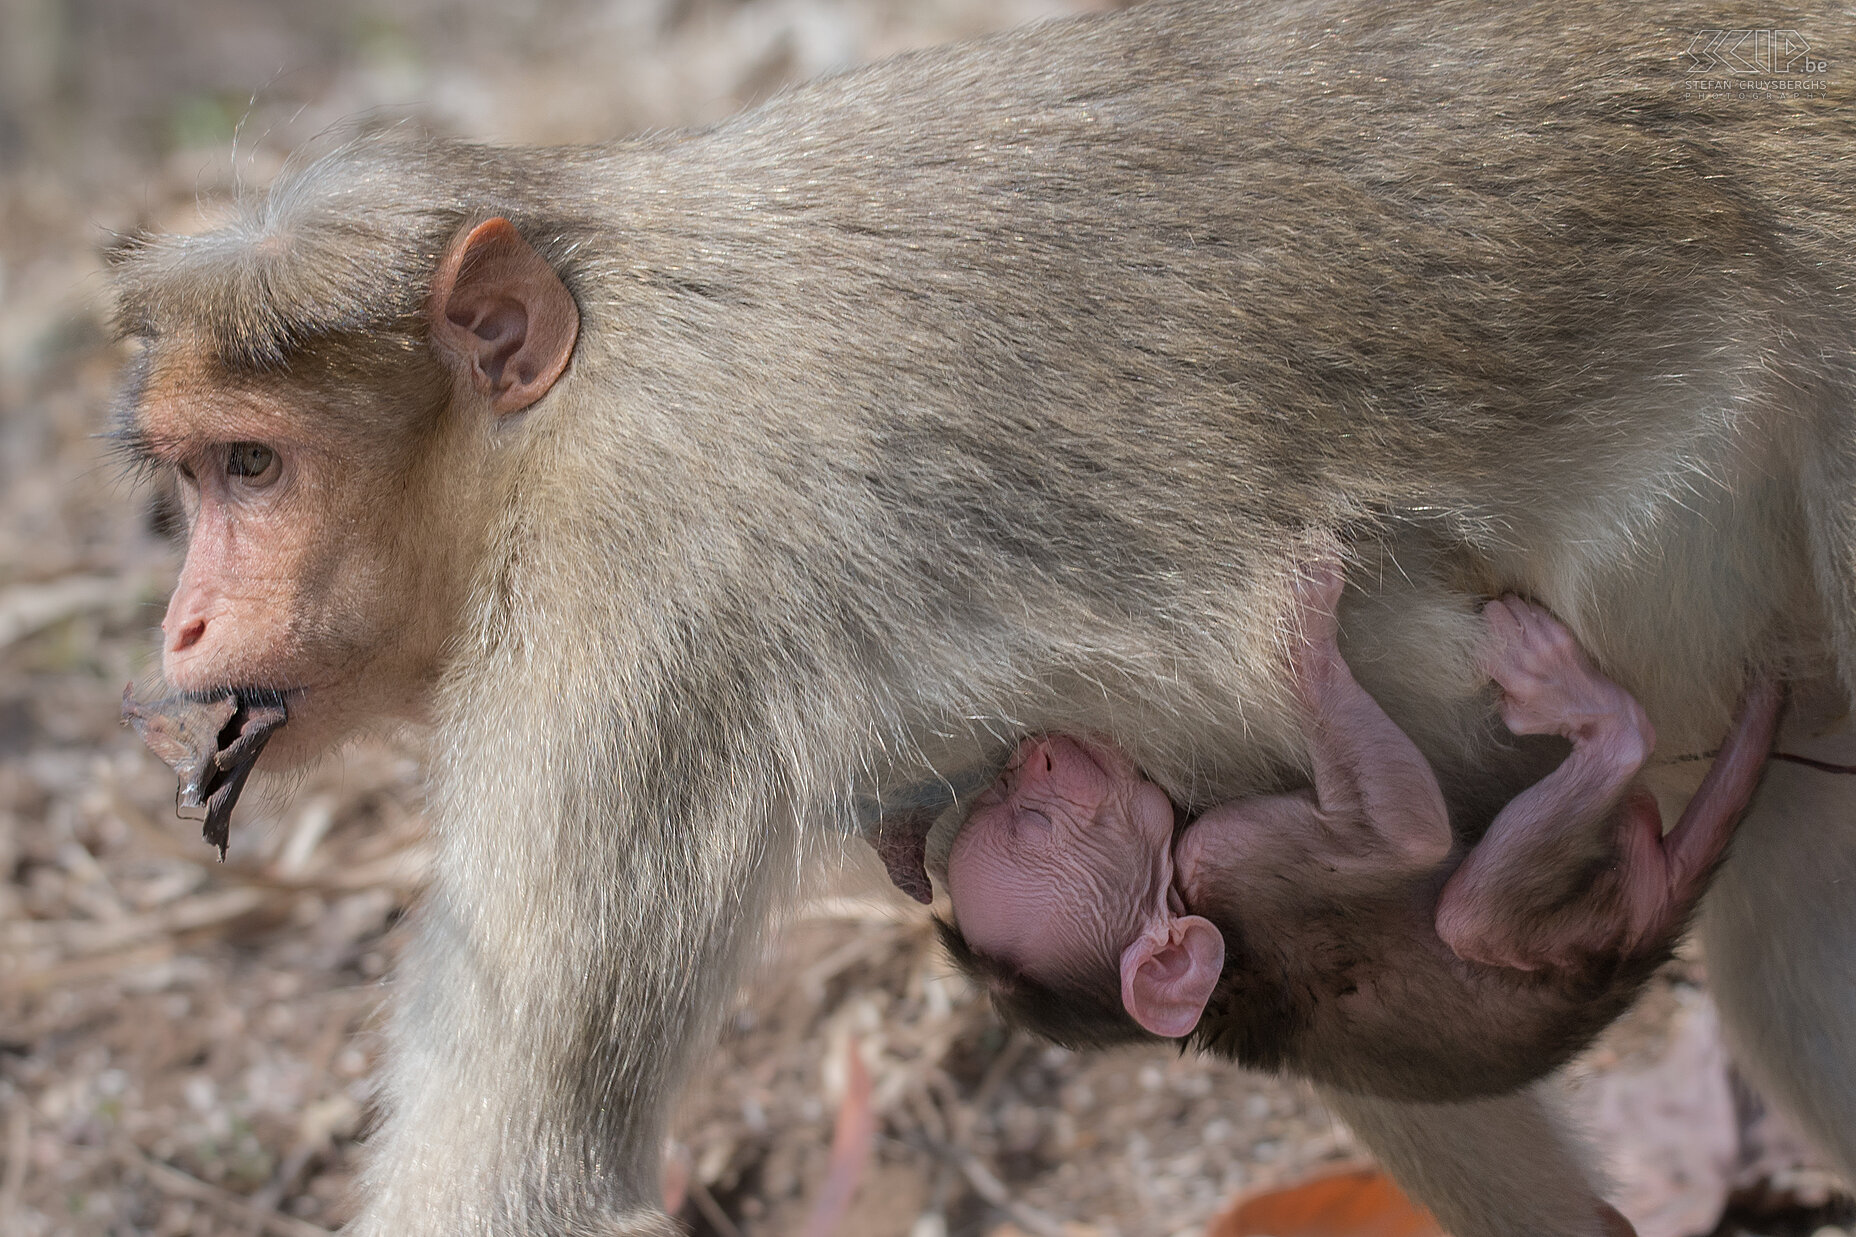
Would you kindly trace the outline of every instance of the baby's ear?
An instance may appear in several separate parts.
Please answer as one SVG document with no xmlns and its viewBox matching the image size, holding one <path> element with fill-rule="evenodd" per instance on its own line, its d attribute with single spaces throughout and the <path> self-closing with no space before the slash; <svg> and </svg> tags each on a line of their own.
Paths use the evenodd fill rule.
<svg viewBox="0 0 1856 1237">
<path fill-rule="evenodd" d="M 1180 1038 L 1190 1033 L 1197 1024 L 1221 974 L 1225 951 L 1222 935 L 1210 921 L 1198 916 L 1167 916 L 1152 924 L 1124 952 L 1120 961 L 1122 1000 L 1126 1012 L 1149 1033 L 1166 1038 Z"/>
</svg>

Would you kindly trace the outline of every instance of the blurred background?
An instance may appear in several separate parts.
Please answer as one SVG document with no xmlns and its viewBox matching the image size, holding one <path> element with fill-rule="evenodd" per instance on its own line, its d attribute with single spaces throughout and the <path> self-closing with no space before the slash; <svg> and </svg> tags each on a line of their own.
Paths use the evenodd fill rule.
<svg viewBox="0 0 1856 1237">
<path fill-rule="evenodd" d="M 117 724 L 122 685 L 151 668 L 160 613 L 178 558 L 158 504 L 111 460 L 102 434 L 125 347 L 113 338 L 101 252 L 130 228 L 198 229 L 238 186 L 266 184 L 290 151 L 334 128 L 395 124 L 503 142 L 580 142 L 715 119 L 801 79 L 886 55 L 1096 6 L 1081 0 L 193 0 L 0 0 L 0 1237 L 120 1234 L 310 1237 L 347 1219 L 401 917 L 419 891 L 426 868 L 416 744 L 378 739 L 245 798 L 224 865 L 173 810 L 173 776 Z M 1007 1035 L 936 954 L 923 912 L 890 892 L 875 866 L 857 857 L 827 876 L 777 941 L 682 1112 L 666 1169 L 666 1201 L 696 1234 L 882 1237 L 1167 1237 L 1202 1234 L 1233 1201 L 1364 1162 L 1350 1139 L 1298 1086 L 1162 1050 L 1083 1058 Z M 1704 993 L 1702 960 L 1686 956 L 1661 977 L 1641 1009 L 1575 1068 L 1575 1102 L 1620 1181 L 1622 1203 L 1645 1237 L 1845 1232 L 1848 1200 L 1732 1073 Z"/>
</svg>

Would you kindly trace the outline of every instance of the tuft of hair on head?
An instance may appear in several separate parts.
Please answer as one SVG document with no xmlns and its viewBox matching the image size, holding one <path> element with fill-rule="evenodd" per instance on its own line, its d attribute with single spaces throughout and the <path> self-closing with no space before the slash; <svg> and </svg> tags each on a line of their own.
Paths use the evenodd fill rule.
<svg viewBox="0 0 1856 1237">
<path fill-rule="evenodd" d="M 1121 1003 L 1119 974 L 1109 969 L 1096 976 L 1066 976 L 1064 982 L 1050 983 L 1028 976 L 1018 968 L 974 949 L 954 924 L 937 916 L 935 922 L 939 939 L 957 968 L 984 987 L 996 1012 L 1004 1023 L 1071 1050 L 1096 1049 L 1145 1042 L 1173 1042 L 1144 1030 L 1126 1011 Z"/>
<path fill-rule="evenodd" d="M 407 253 L 430 252 L 447 221 L 433 220 L 423 244 L 396 248 L 403 240 L 392 225 L 404 221 L 396 212 L 355 211 L 345 217 L 336 202 L 285 183 L 275 195 L 241 200 L 232 219 L 211 231 L 193 236 L 139 236 L 125 239 L 112 253 L 118 328 L 123 335 L 147 338 L 181 335 L 202 341 L 231 372 L 268 373 L 284 367 L 299 350 L 318 340 L 345 333 L 374 332 L 416 338 L 428 273 L 408 267 Z"/>
<path fill-rule="evenodd" d="M 198 235 L 180 236 L 136 232 L 120 237 L 108 249 L 120 334 L 148 339 L 179 334 L 205 344 L 231 373 L 269 373 L 287 367 L 300 351 L 344 336 L 367 336 L 375 349 L 410 349 L 424 341 L 426 299 L 439 255 L 452 236 L 470 220 L 506 214 L 552 265 L 562 268 L 571 237 L 584 229 L 584 211 L 566 201 L 545 198 L 524 165 L 546 152 L 500 153 L 469 144 L 386 134 L 355 139 L 307 162 L 292 164 L 268 192 L 241 194 L 219 226 Z"/>
</svg>

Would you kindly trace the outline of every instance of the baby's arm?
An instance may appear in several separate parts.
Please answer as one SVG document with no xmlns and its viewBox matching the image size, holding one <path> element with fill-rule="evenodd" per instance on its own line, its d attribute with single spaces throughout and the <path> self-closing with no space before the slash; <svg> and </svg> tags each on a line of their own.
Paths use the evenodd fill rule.
<svg viewBox="0 0 1856 1237">
<path fill-rule="evenodd" d="M 1310 724 L 1305 735 L 1312 764 L 1317 819 L 1350 856 L 1394 864 L 1401 871 L 1428 870 L 1445 860 L 1453 844 L 1445 804 L 1434 772 L 1412 741 L 1357 682 L 1338 649 L 1335 613 L 1344 582 L 1338 564 L 1318 563 L 1306 569 L 1296 591 L 1303 640 L 1293 659 L 1295 684 L 1309 710 Z"/>
<path fill-rule="evenodd" d="M 1435 919 L 1438 936 L 1465 960 L 1525 970 L 1572 965 L 1599 953 L 1632 957 L 1661 947 L 1680 926 L 1698 898 L 1757 782 L 1776 722 L 1780 694 L 1768 680 L 1756 681 L 1741 706 L 1724 747 L 1676 828 L 1664 839 L 1656 803 L 1635 781 L 1654 744 L 1653 730 L 1634 698 L 1595 669 L 1566 629 L 1539 607 L 1511 598 L 1489 603 L 1484 612 L 1495 646 L 1488 669 L 1503 690 L 1502 718 L 1516 734 L 1557 733 L 1572 741 L 1573 750 L 1560 766 L 1505 806 L 1442 890 Z"/>
</svg>

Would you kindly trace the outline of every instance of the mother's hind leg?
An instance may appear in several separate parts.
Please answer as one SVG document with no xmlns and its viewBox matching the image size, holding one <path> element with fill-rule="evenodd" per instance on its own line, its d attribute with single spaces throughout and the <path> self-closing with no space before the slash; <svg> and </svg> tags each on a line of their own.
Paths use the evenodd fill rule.
<svg viewBox="0 0 1856 1237">
<path fill-rule="evenodd" d="M 1734 842 L 1734 848 L 1705 901 L 1701 927 L 1710 981 L 1736 1058 L 1769 1098 L 1786 1110 L 1844 1174 L 1856 1180 L 1856 777 L 1773 761 Z M 1807 741 L 1781 736 L 1778 749 L 1845 764 L 1856 763 L 1856 725 L 1847 724 L 1839 734 Z"/>
</svg>

